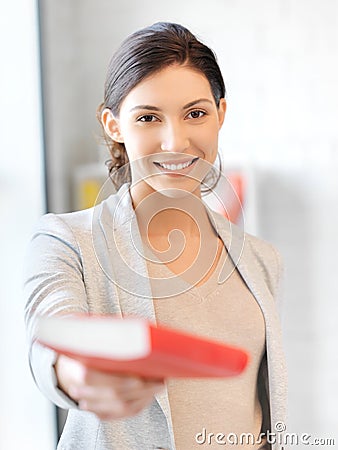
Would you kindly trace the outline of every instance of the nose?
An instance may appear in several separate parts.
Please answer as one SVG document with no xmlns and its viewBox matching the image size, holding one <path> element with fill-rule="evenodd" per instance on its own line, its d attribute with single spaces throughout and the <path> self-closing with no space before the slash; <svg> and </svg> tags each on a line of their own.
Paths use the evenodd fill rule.
<svg viewBox="0 0 338 450">
<path fill-rule="evenodd" d="M 188 149 L 190 145 L 190 141 L 185 128 L 183 124 L 177 123 L 168 123 L 164 129 L 163 132 L 161 144 L 161 150 L 169 152 L 183 152 Z"/>
</svg>

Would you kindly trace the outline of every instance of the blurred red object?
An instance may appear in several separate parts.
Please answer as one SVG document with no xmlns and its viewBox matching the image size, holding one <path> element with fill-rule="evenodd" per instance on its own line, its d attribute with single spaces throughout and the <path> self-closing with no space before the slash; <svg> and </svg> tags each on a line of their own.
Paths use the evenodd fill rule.
<svg viewBox="0 0 338 450">
<path fill-rule="evenodd" d="M 222 176 L 214 192 L 208 197 L 207 202 L 210 207 L 233 223 L 238 224 L 241 220 L 243 213 L 243 207 L 245 200 L 245 191 L 246 187 L 245 178 L 242 172 L 238 171 L 232 171 L 234 172 L 229 172 L 224 176 Z"/>
<path fill-rule="evenodd" d="M 234 223 L 238 222 L 242 212 L 244 203 L 244 194 L 245 184 L 243 175 L 239 173 L 232 173 L 227 175 L 227 179 L 232 186 L 238 198 L 230 204 L 224 212 L 225 217 L 229 220 Z"/>
</svg>

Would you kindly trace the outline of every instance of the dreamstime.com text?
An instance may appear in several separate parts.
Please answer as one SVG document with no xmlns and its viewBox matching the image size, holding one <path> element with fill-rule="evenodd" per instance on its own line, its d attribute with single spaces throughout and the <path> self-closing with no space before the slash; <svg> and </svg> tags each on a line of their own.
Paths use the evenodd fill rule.
<svg viewBox="0 0 338 450">
<path fill-rule="evenodd" d="M 265 442 L 269 444 L 277 444 L 282 447 L 286 445 L 288 449 L 291 446 L 307 445 L 312 446 L 325 446 L 323 447 L 335 446 L 335 439 L 331 437 L 315 437 L 308 433 L 296 433 L 286 432 L 286 425 L 282 422 L 277 422 L 275 425 L 275 432 L 260 433 L 258 437 L 250 433 L 243 433 L 239 434 L 233 433 L 229 433 L 225 434 L 220 432 L 216 433 L 210 432 L 204 428 L 200 432 L 196 433 L 195 438 L 196 443 L 200 445 L 226 445 L 231 446 L 246 445 L 250 446 L 262 444 Z"/>
</svg>

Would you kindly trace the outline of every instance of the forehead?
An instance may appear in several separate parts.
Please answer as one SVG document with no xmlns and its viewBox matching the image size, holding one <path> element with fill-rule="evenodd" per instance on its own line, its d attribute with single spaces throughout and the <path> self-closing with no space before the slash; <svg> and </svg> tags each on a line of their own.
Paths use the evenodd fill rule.
<svg viewBox="0 0 338 450">
<path fill-rule="evenodd" d="M 169 105 L 177 103 L 181 103 L 185 104 L 200 98 L 207 98 L 213 101 L 213 96 L 209 82 L 203 73 L 186 66 L 174 65 L 165 68 L 146 78 L 136 85 L 125 98 L 121 106 L 125 108 L 131 108 L 138 104 L 150 104 L 155 106 L 162 105 Z"/>
</svg>

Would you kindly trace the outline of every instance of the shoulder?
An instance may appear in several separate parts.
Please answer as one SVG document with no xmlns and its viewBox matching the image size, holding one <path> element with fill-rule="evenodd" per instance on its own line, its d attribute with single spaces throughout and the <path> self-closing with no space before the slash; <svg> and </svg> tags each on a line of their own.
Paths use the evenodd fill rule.
<svg viewBox="0 0 338 450">
<path fill-rule="evenodd" d="M 263 239 L 248 233 L 245 233 L 245 239 L 247 243 L 255 257 L 257 263 L 264 267 L 268 266 L 269 267 L 274 266 L 278 267 L 281 266 L 281 257 L 279 252 L 275 246 L 271 243 Z"/>
<path fill-rule="evenodd" d="M 279 253 L 273 244 L 263 239 L 248 233 L 239 226 L 231 222 L 220 214 L 209 209 L 209 213 L 215 224 L 217 231 L 222 231 L 229 235 L 229 239 L 233 239 L 235 238 L 242 243 L 243 248 L 252 253 L 260 264 L 278 262 L 280 259 Z"/>
<path fill-rule="evenodd" d="M 279 252 L 273 244 L 261 238 L 245 232 L 241 227 L 230 222 L 222 216 L 217 213 L 212 215 L 221 230 L 225 231 L 224 235 L 228 237 L 229 241 L 234 248 L 237 256 L 245 266 L 250 268 L 250 271 L 260 277 L 262 276 L 272 294 L 276 294 L 283 271 L 283 267 L 281 257 Z"/>
<path fill-rule="evenodd" d="M 42 216 L 38 221 L 33 232 L 32 241 L 36 240 L 42 237 L 40 236 L 48 237 L 50 242 L 55 241 L 61 242 L 78 251 L 79 247 L 79 241 L 81 241 L 82 237 L 88 235 L 91 231 L 91 227 L 93 212 L 93 208 L 75 212 L 59 214 L 49 213 Z"/>
<path fill-rule="evenodd" d="M 75 248 L 80 247 L 84 242 L 88 242 L 92 235 L 94 229 L 99 223 L 106 222 L 110 226 L 116 222 L 116 216 L 120 216 L 124 218 L 131 207 L 128 208 L 129 204 L 125 205 L 124 203 L 128 203 L 125 199 L 125 191 L 127 191 L 127 186 L 123 186 L 120 190 L 107 196 L 102 202 L 91 208 L 73 212 L 56 214 L 50 213 L 43 215 L 38 221 L 33 232 L 33 239 L 38 236 L 45 235 L 58 239 L 70 245 Z"/>
<path fill-rule="evenodd" d="M 250 251 L 254 257 L 255 261 L 267 282 L 270 286 L 272 293 L 276 294 L 280 279 L 283 273 L 283 267 L 281 255 L 274 245 L 267 241 L 247 233 L 245 233 L 245 237 L 248 248 L 249 247 Z"/>
<path fill-rule="evenodd" d="M 228 234 L 231 234 L 231 239 L 235 238 L 242 245 L 242 254 L 244 258 L 254 258 L 255 262 L 263 269 L 268 271 L 275 270 L 279 270 L 281 266 L 281 257 L 279 252 L 273 244 L 261 238 L 246 232 L 239 226 L 228 221 L 228 220 L 218 213 L 213 212 L 212 215 L 217 224 L 221 229 L 226 230 Z"/>
<path fill-rule="evenodd" d="M 57 234 L 79 229 L 84 231 L 90 228 L 92 220 L 94 208 L 68 213 L 57 214 L 53 213 L 49 213 L 42 216 L 37 223 L 36 228 L 36 232 L 53 232 Z"/>
</svg>

